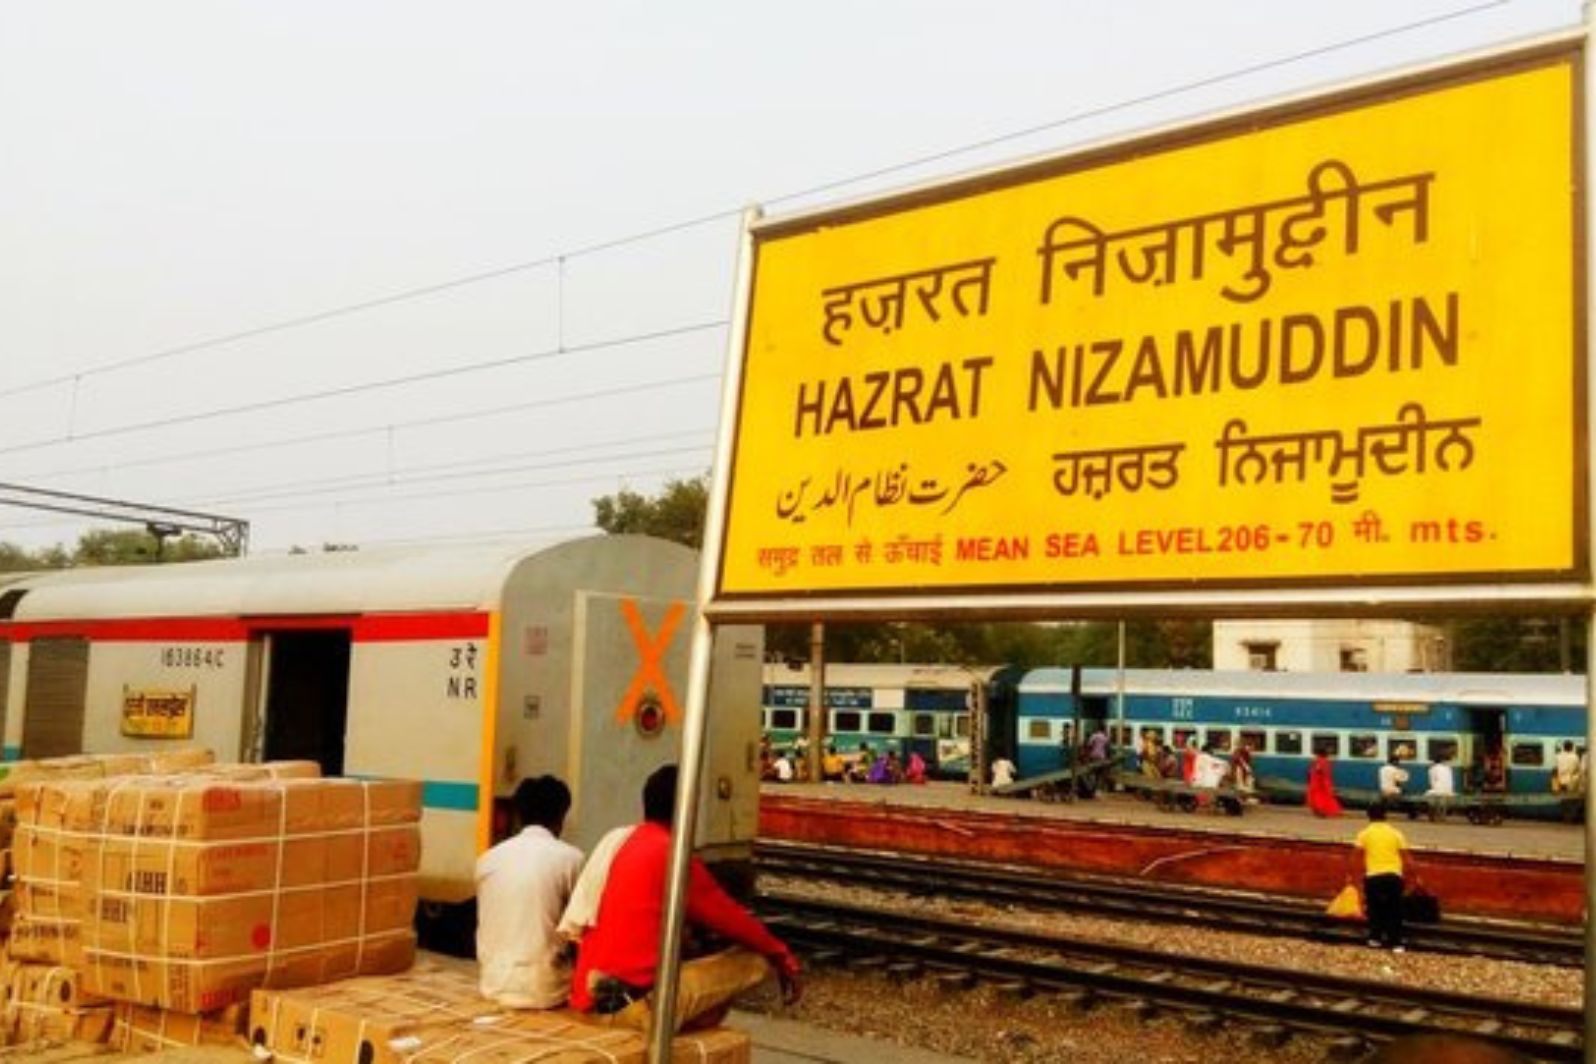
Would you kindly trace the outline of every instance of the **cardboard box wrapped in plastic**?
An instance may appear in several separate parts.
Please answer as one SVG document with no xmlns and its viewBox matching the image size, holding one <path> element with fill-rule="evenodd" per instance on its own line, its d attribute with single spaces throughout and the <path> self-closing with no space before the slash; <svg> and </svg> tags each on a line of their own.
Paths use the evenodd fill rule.
<svg viewBox="0 0 1596 1064">
<path fill-rule="evenodd" d="M 420 783 L 311 778 L 239 779 L 208 771 L 180 776 L 136 776 L 25 787 L 19 795 L 18 884 L 29 953 L 55 953 L 83 971 L 86 989 L 118 1000 L 190 1013 L 209 1012 L 246 999 L 253 987 L 310 985 L 364 974 L 402 971 L 414 958 L 413 920 L 420 853 Z"/>
<path fill-rule="evenodd" d="M 171 1049 L 198 1046 L 244 1045 L 247 1028 L 247 1007 L 235 1005 L 214 1013 L 192 1014 L 122 1003 L 115 1006 L 110 1044 L 117 1052 L 134 1054 L 162 1052 Z"/>
<path fill-rule="evenodd" d="M 71 1041 L 104 1042 L 110 1033 L 113 1017 L 113 1003 L 88 993 L 83 989 L 79 973 L 62 966 L 9 962 L 0 969 L 4 974 L 4 1003 L 0 1010 L 0 1036 L 8 1045 Z"/>
<path fill-rule="evenodd" d="M 113 755 L 99 758 L 69 758 L 26 763 L 33 766 L 30 776 L 53 770 L 60 778 L 47 782 L 25 783 L 16 790 L 15 811 L 18 819 L 10 858 L 15 876 L 11 956 L 37 962 L 83 967 L 81 924 L 87 908 L 83 882 L 85 862 L 91 851 L 97 863 L 108 822 L 110 795 L 126 784 L 121 777 L 102 775 L 79 779 L 65 773 L 80 771 L 76 762 L 89 762 L 101 773 L 133 763 L 149 763 L 154 757 Z M 208 752 L 200 752 L 207 759 L 183 775 L 158 777 L 168 781 L 197 779 L 240 782 L 318 778 L 320 768 L 312 761 L 291 761 L 244 765 L 210 764 Z M 172 754 L 165 763 L 177 765 L 185 760 L 185 755 Z M 145 846 L 148 857 L 155 851 Z M 290 850 L 289 860 L 299 855 Z"/>
<path fill-rule="evenodd" d="M 568 1011 L 507 1011 L 479 996 L 473 966 L 425 964 L 400 976 L 355 979 L 327 988 L 255 991 L 250 1008 L 250 1042 L 280 1064 L 509 1064 L 536 1060 L 540 1064 L 572 1064 L 601 1061 L 617 1064 L 643 1064 L 647 1047 L 640 1032 L 599 1025 Z M 746 1035 L 725 1028 L 678 1035 L 672 1059 L 704 1061 L 708 1064 L 749 1064 L 752 1044 Z"/>
</svg>

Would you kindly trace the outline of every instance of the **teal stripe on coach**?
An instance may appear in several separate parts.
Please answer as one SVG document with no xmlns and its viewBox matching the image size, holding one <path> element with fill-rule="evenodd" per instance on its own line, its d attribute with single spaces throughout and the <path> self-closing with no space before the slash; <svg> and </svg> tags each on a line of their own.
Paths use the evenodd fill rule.
<svg viewBox="0 0 1596 1064">
<path fill-rule="evenodd" d="M 424 808 L 457 811 L 474 811 L 478 809 L 479 801 L 478 785 L 472 782 L 435 781 L 423 781 L 422 801 Z"/>
</svg>

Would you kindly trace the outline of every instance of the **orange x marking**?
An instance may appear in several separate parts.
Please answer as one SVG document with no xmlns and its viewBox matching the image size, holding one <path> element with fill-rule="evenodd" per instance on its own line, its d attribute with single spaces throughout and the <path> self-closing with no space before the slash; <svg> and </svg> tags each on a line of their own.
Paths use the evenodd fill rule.
<svg viewBox="0 0 1596 1064">
<path fill-rule="evenodd" d="M 635 716 L 644 692 L 652 689 L 658 699 L 668 721 L 677 720 L 680 710 L 662 666 L 663 656 L 686 611 L 682 602 L 673 602 L 666 612 L 657 635 L 651 638 L 635 599 L 621 599 L 621 613 L 639 655 L 640 663 L 617 708 L 616 719 L 623 724 Z"/>
</svg>

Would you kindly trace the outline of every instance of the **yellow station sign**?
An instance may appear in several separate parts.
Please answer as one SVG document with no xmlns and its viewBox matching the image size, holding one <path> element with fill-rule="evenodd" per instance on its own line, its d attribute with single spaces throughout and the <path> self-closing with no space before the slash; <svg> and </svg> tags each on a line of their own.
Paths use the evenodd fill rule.
<svg viewBox="0 0 1596 1064">
<path fill-rule="evenodd" d="M 719 593 L 724 598 L 914 589 L 1045 589 L 1566 578 L 1584 571 L 1580 445 L 1584 385 L 1578 348 L 1575 60 L 1568 53 L 1517 60 L 1176 136 L 757 230 Z"/>
</svg>

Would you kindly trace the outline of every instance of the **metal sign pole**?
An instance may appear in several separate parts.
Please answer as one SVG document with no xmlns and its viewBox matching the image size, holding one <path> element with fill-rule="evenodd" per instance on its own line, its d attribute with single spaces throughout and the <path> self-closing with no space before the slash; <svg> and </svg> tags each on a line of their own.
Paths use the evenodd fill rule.
<svg viewBox="0 0 1596 1064">
<path fill-rule="evenodd" d="M 714 597 L 724 544 L 725 516 L 729 492 L 731 445 L 736 416 L 753 267 L 751 227 L 761 214 L 757 207 L 745 212 L 739 243 L 738 267 L 734 284 L 733 326 L 729 333 L 719 435 L 709 496 L 704 543 L 702 550 L 683 725 L 682 750 L 659 943 L 654 999 L 647 1035 L 650 1064 L 669 1064 L 673 1040 L 689 867 L 695 834 L 707 725 L 707 701 L 714 630 L 706 611 Z"/>
<path fill-rule="evenodd" d="M 1581 65 L 1583 83 L 1577 96 L 1581 138 L 1576 149 L 1584 154 L 1577 167 L 1585 185 L 1579 194 L 1584 207 L 1584 241 L 1577 267 L 1583 269 L 1584 289 L 1579 300 L 1585 321 L 1585 351 L 1575 355 L 1584 355 L 1589 383 L 1591 370 L 1596 367 L 1596 336 L 1591 329 L 1587 317 L 1596 300 L 1596 273 L 1590 266 L 1591 249 L 1596 246 L 1596 220 L 1590 200 L 1596 168 L 1591 157 L 1592 136 L 1596 131 L 1591 105 L 1596 96 L 1596 71 L 1592 68 L 1593 46 L 1596 42 L 1596 0 L 1586 0 L 1583 9 L 1585 35 Z M 1585 789 L 1585 885 L 1584 1048 L 1587 1061 L 1596 1049 L 1596 878 L 1590 865 L 1596 854 L 1596 791 L 1587 775 L 1581 779 Z M 1596 751 L 1596 613 L 1587 608 L 1586 746 L 1587 758 Z M 1596 440 L 1586 440 L 1587 482 L 1596 485 Z M 1587 427 L 1596 411 L 1596 392 L 1587 382 L 1586 406 Z M 1587 523 L 1596 520 L 1596 501 L 1587 488 Z M 1587 553 L 1596 542 L 1589 527 L 1586 534 Z"/>
</svg>

